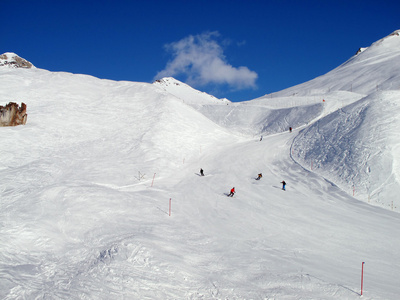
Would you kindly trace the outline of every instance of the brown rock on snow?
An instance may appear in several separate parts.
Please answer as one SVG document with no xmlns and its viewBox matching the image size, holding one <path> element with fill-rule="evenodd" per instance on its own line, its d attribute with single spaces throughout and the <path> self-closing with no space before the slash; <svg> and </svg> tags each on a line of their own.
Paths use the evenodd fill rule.
<svg viewBox="0 0 400 300">
<path fill-rule="evenodd" d="M 11 102 L 4 107 L 5 106 L 0 106 L 0 127 L 6 126 L 10 126 L 25 125 L 27 120 L 26 105 L 25 103 L 21 103 L 21 108 L 17 103 Z"/>
</svg>

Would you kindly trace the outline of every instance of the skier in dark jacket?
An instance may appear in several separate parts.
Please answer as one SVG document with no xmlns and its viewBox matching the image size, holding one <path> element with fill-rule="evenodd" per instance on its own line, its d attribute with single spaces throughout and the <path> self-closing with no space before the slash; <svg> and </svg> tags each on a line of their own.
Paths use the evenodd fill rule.
<svg viewBox="0 0 400 300">
<path fill-rule="evenodd" d="M 227 196 L 229 197 L 233 197 L 233 196 L 235 193 L 235 189 L 234 186 L 231 190 L 229 195 Z"/>
<path fill-rule="evenodd" d="M 282 190 L 285 190 L 286 182 L 284 181 L 280 182 L 282 183 Z"/>
<path fill-rule="evenodd" d="M 204 172 L 202 168 L 201 167 L 200 172 L 201 176 L 204 176 Z"/>
</svg>

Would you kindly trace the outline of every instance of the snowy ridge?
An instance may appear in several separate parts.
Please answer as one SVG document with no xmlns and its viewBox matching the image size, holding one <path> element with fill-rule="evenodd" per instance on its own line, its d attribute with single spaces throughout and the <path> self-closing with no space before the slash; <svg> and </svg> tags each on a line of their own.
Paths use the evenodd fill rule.
<svg viewBox="0 0 400 300">
<path fill-rule="evenodd" d="M 400 40 L 399 29 L 386 37 L 374 43 L 359 54 L 352 57 L 346 62 L 328 73 L 309 81 L 281 91 L 260 98 L 292 96 L 323 95 L 332 91 L 347 91 L 365 95 L 372 93 L 378 90 L 398 90 L 400 87 L 400 75 L 398 71 L 398 67 L 400 59 Z"/>
<path fill-rule="evenodd" d="M 207 104 L 227 105 L 231 102 L 225 98 L 223 99 L 219 99 L 213 96 L 203 92 L 194 89 L 188 85 L 177 80 L 171 77 L 167 77 L 157 80 L 153 84 L 158 87 L 164 90 L 180 99 L 185 103 L 195 107 L 198 107 Z"/>
</svg>

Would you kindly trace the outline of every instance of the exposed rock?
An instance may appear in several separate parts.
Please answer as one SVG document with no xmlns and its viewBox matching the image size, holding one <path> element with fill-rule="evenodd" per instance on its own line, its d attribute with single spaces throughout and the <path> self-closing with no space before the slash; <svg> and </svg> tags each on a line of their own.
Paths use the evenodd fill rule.
<svg viewBox="0 0 400 300">
<path fill-rule="evenodd" d="M 26 105 L 25 103 L 21 103 L 21 108 L 17 103 L 11 102 L 5 106 L 0 106 L 0 127 L 6 126 L 10 126 L 25 125 L 27 120 Z"/>
<path fill-rule="evenodd" d="M 363 47 L 359 48 L 355 55 L 357 55 L 367 49 L 366 47 Z"/>
<path fill-rule="evenodd" d="M 0 56 L 0 67 L 2 66 L 6 66 L 12 68 L 35 68 L 32 63 L 20 57 L 16 54 L 14 53 L 8 52 L 1 55 Z"/>
</svg>

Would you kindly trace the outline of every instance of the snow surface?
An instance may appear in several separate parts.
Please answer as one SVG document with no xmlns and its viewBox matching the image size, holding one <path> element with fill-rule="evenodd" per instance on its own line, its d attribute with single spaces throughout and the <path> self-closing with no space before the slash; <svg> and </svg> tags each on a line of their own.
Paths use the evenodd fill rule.
<svg viewBox="0 0 400 300">
<path fill-rule="evenodd" d="M 400 216 L 398 203 L 400 138 L 396 130 L 399 112 L 399 89 L 394 88 L 399 74 L 400 60 L 392 59 L 399 50 L 392 35 L 378 42 L 333 71 L 299 87 L 297 97 L 290 91 L 241 103 L 233 103 L 200 93 L 170 78 L 167 85 L 104 80 L 89 76 L 33 69 L 0 68 L 0 98 L 3 105 L 11 101 L 27 103 L 28 123 L 24 126 L 2 128 L 0 148 L 0 299 L 360 299 L 361 262 L 365 262 L 363 299 L 398 299 L 399 291 Z M 354 90 L 341 90 L 344 74 L 353 84 Z M 234 185 L 237 192 L 232 199 L 225 196 Z M 281 191 L 281 180 L 287 181 L 287 191 Z M 349 185 L 357 186 L 354 198 Z M 261 171 L 264 177 L 258 181 L 254 180 Z M 205 177 L 199 176 L 200 167 L 204 169 Z M 384 52 L 378 63 L 379 49 Z M 365 78 L 357 69 L 364 69 Z M 194 101 L 200 95 L 201 103 Z"/>
</svg>

